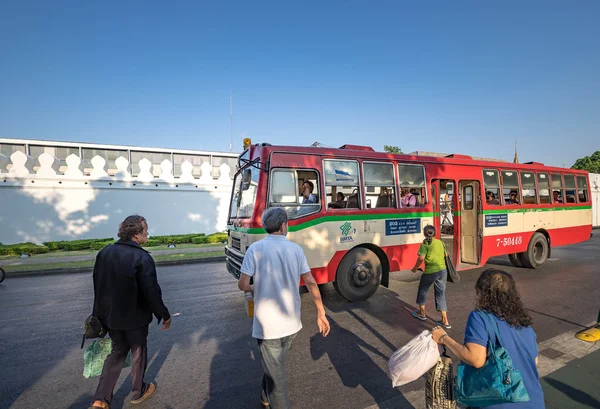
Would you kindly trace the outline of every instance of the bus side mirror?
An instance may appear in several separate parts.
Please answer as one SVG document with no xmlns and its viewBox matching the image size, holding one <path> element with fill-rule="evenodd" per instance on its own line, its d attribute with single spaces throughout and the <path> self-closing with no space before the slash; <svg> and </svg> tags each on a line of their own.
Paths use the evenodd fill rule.
<svg viewBox="0 0 600 409">
<path fill-rule="evenodd" d="M 249 189 L 251 183 L 251 179 L 252 173 L 250 168 L 243 170 L 242 179 L 242 190 L 245 191 Z"/>
</svg>

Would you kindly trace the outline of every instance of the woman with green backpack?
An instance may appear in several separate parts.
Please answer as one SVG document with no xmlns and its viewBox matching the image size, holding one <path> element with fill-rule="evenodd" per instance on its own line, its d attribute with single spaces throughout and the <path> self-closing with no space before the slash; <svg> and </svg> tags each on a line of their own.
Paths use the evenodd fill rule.
<svg viewBox="0 0 600 409">
<path fill-rule="evenodd" d="M 469 316 L 465 333 L 464 344 L 456 342 L 440 327 L 435 327 L 432 331 L 433 339 L 440 344 L 444 345 L 458 357 L 462 362 L 458 367 L 455 390 L 456 401 L 472 408 L 486 407 L 496 409 L 543 409 L 545 405 L 537 369 L 538 351 L 535 333 L 531 327 L 532 320 L 525 308 L 517 290 L 515 282 L 511 275 L 503 271 L 495 269 L 488 269 L 481 274 L 476 284 L 476 308 Z"/>
</svg>

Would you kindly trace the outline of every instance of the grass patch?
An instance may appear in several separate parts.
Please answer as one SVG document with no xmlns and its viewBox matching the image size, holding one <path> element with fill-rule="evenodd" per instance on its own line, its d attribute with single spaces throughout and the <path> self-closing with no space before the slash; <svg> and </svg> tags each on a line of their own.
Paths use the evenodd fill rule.
<svg viewBox="0 0 600 409">
<path fill-rule="evenodd" d="M 13 265 L 2 266 L 4 270 L 9 273 L 14 272 L 38 271 L 52 269 L 64 269 L 87 268 L 91 268 L 94 264 L 94 260 L 87 260 L 83 261 L 75 261 L 67 262 L 49 263 Z M 224 256 L 224 250 L 219 251 L 214 251 L 198 253 L 183 253 L 171 254 L 157 255 L 153 257 L 155 261 L 177 261 L 196 260 L 206 258 Z"/>
<path fill-rule="evenodd" d="M 80 256 L 91 255 L 95 256 L 99 250 L 93 250 L 66 251 L 53 251 L 48 253 L 31 255 L 30 259 L 38 259 L 58 257 Z M 180 249 L 197 248 L 222 248 L 224 244 L 178 244 L 176 248 L 168 248 L 166 245 L 144 248 L 148 251 L 152 252 L 158 250 L 167 250 L 175 252 Z M 12 260 L 21 258 L 17 255 L 4 255 L 0 256 L 0 260 Z"/>
</svg>

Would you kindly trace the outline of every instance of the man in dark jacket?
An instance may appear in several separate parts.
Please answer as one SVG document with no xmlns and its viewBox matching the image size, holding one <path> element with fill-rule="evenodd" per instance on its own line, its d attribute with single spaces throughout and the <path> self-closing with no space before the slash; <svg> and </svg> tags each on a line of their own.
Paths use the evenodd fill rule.
<svg viewBox="0 0 600 409">
<path fill-rule="evenodd" d="M 132 404 L 140 403 L 149 397 L 156 389 L 156 383 L 145 384 L 143 380 L 147 364 L 147 343 L 148 327 L 155 315 L 159 322 L 163 320 L 163 330 L 167 330 L 171 323 L 169 311 L 162 301 L 161 289 L 158 283 L 154 261 L 148 252 L 140 246 L 148 240 L 148 225 L 142 216 L 134 215 L 126 218 L 120 225 L 118 235 L 120 239 L 116 243 L 106 247 L 98 253 L 94 267 L 93 280 L 97 307 L 94 313 L 108 330 L 112 343 L 112 352 L 106 359 L 94 398 L 93 408 L 108 408 L 112 400 L 114 388 L 129 351 L 131 351 Z"/>
</svg>

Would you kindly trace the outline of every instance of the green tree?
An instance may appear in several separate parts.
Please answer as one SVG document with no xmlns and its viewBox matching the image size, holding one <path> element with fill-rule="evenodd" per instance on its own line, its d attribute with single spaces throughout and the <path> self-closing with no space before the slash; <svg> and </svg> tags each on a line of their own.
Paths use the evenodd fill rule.
<svg viewBox="0 0 600 409">
<path fill-rule="evenodd" d="M 600 173 L 600 151 L 596 151 L 590 156 L 588 156 L 578 159 L 572 167 L 572 169 L 585 170 L 591 173 Z"/>
<path fill-rule="evenodd" d="M 399 147 L 395 146 L 388 145 L 384 145 L 384 151 L 389 153 L 398 154 L 403 154 L 402 150 Z"/>
</svg>

